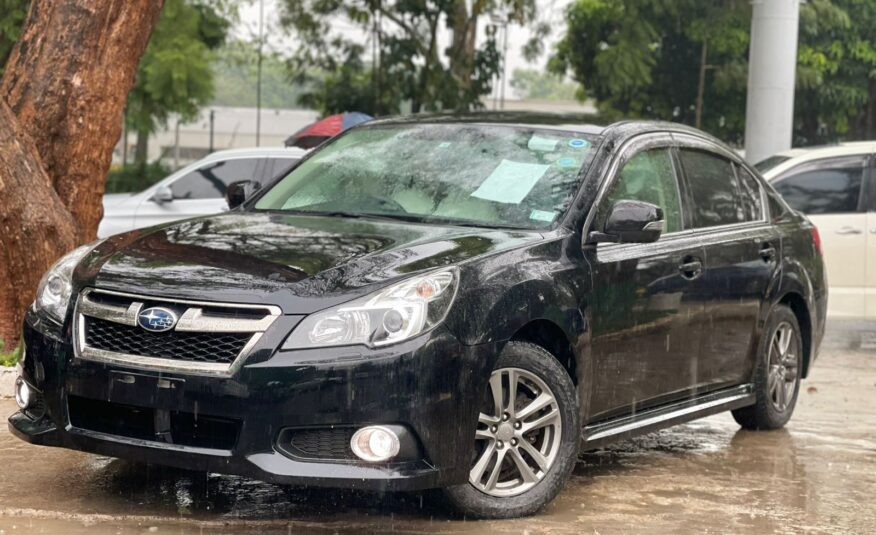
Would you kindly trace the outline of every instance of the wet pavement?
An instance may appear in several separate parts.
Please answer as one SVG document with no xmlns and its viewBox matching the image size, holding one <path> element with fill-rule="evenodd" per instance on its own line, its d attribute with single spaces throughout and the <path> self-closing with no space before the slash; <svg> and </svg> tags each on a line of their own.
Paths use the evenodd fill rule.
<svg viewBox="0 0 876 535">
<path fill-rule="evenodd" d="M 459 533 L 602 533 L 625 532 L 674 533 L 876 533 L 876 324 L 833 323 L 814 371 L 803 384 L 794 417 L 785 430 L 770 432 L 742 432 L 728 413 L 645 436 L 583 455 L 566 490 L 540 515 L 520 520 L 475 522 L 451 516 L 436 493 L 378 495 L 340 491 L 291 489 L 236 477 L 197 474 L 142 465 L 82 453 L 27 445 L 10 436 L 4 424 L 0 430 L 0 535 L 31 533 L 112 534 L 360 533 L 373 532 L 448 534 Z M 14 411 L 13 400 L 0 400 L 0 415 Z"/>
</svg>

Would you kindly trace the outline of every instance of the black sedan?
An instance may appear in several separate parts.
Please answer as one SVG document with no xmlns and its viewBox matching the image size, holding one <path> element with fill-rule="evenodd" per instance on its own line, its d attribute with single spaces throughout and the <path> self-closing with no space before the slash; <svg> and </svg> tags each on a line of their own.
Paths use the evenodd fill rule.
<svg viewBox="0 0 876 535">
<path fill-rule="evenodd" d="M 603 128 L 553 116 L 478 115 L 389 119 L 354 128 L 309 155 L 283 179 L 260 191 L 245 182 L 228 187 L 232 212 L 117 235 L 71 252 L 47 273 L 24 325 L 26 354 L 16 388 L 20 411 L 9 417 L 10 430 L 25 441 L 192 469 L 238 474 L 283 484 L 388 490 L 444 488 L 452 504 L 471 517 L 505 517 L 532 514 L 558 495 L 582 450 L 729 409 L 743 428 L 781 428 L 792 415 L 800 384 L 813 365 L 823 333 L 827 295 L 818 232 L 804 217 L 793 211 L 757 173 L 720 142 L 696 130 L 669 123 L 621 122 Z"/>
</svg>

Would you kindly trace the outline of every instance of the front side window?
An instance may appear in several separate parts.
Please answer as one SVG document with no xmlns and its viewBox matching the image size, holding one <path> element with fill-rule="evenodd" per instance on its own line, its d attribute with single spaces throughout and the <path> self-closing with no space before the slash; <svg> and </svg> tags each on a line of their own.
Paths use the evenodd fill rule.
<svg viewBox="0 0 876 535">
<path fill-rule="evenodd" d="M 174 199 L 193 200 L 222 198 L 228 185 L 233 182 L 247 180 L 257 180 L 256 170 L 262 159 L 256 158 L 244 158 L 209 163 L 191 172 L 176 180 L 170 187 L 173 193 Z"/>
<path fill-rule="evenodd" d="M 567 208 L 578 185 L 583 170 L 590 162 L 597 137 L 567 131 L 498 125 L 417 123 L 366 126 L 354 129 L 319 149 L 262 196 L 253 207 L 257 210 L 274 210 L 304 213 L 325 213 L 352 216 L 382 216 L 422 222 L 437 222 L 523 228 L 546 228 L 551 226 Z"/>
<path fill-rule="evenodd" d="M 739 223 L 747 221 L 741 200 L 742 196 L 732 164 L 729 160 L 707 152 L 683 148 L 679 153 L 687 184 L 690 189 L 692 222 L 694 228 L 702 228 Z"/>
<path fill-rule="evenodd" d="M 810 215 L 856 212 L 858 207 L 864 168 L 863 161 L 860 157 L 830 159 L 793 171 L 772 183 L 775 188 L 793 209 Z"/>
<path fill-rule="evenodd" d="M 632 200 L 650 203 L 662 208 L 664 216 L 664 233 L 675 232 L 682 230 L 681 204 L 670 152 L 666 149 L 653 149 L 640 152 L 632 156 L 624 165 L 602 204 L 598 221 L 604 223 L 612 206 L 620 200 Z"/>
</svg>

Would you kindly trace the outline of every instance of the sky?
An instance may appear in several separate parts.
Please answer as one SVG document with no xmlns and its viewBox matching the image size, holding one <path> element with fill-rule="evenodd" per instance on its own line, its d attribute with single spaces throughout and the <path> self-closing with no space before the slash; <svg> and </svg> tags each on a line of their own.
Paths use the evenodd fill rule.
<svg viewBox="0 0 876 535">
<path fill-rule="evenodd" d="M 549 55 L 546 53 L 534 63 L 529 63 L 523 58 L 522 47 L 530 37 L 530 29 L 515 25 L 510 25 L 508 31 L 508 61 L 507 66 L 508 80 L 515 68 L 544 68 Z M 278 13 L 278 0 L 262 0 L 264 4 L 264 15 L 267 46 L 271 49 L 280 52 L 285 48 L 291 49 L 294 44 L 294 37 L 285 34 L 277 27 Z M 548 22 L 554 28 L 546 43 L 545 50 L 549 52 L 564 30 L 563 15 L 565 8 L 572 0 L 537 0 L 539 18 Z M 258 35 L 260 0 L 250 0 L 240 7 L 240 22 L 234 32 L 241 38 L 251 38 Z M 363 41 L 368 38 L 347 21 L 339 20 L 334 26 L 340 29 L 351 36 L 361 37 Z M 510 95 L 510 89 L 506 84 L 506 94 Z M 449 31 L 444 43 L 449 42 Z M 483 36 L 484 32 L 479 30 L 479 35 Z"/>
</svg>

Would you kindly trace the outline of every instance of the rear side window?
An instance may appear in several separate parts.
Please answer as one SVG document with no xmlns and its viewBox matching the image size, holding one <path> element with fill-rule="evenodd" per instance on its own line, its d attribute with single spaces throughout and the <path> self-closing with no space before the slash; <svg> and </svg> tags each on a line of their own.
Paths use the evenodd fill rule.
<svg viewBox="0 0 876 535">
<path fill-rule="evenodd" d="M 760 182 L 746 169 L 739 165 L 734 165 L 736 171 L 741 199 L 744 219 L 747 221 L 759 221 L 764 218 L 763 209 L 763 194 Z"/>
<path fill-rule="evenodd" d="M 625 164 L 602 205 L 599 220 L 604 223 L 612 206 L 619 200 L 633 200 L 647 202 L 660 207 L 664 213 L 664 233 L 682 231 L 682 221 L 679 194 L 669 149 L 654 149 L 640 152 L 631 157 Z"/>
<path fill-rule="evenodd" d="M 691 198 L 690 210 L 694 229 L 745 222 L 747 220 L 741 199 L 742 197 L 732 163 L 728 160 L 706 152 L 682 148 L 679 153 Z"/>
<path fill-rule="evenodd" d="M 245 180 L 257 180 L 256 170 L 262 159 L 258 158 L 245 158 L 213 162 L 205 165 L 196 170 L 191 172 L 176 180 L 171 186 L 174 198 L 191 200 L 222 198 L 228 185 L 233 182 Z"/>
<path fill-rule="evenodd" d="M 864 168 L 863 158 L 859 157 L 828 159 L 793 170 L 772 183 L 775 188 L 794 209 L 809 215 L 856 212 L 858 207 Z"/>
</svg>

